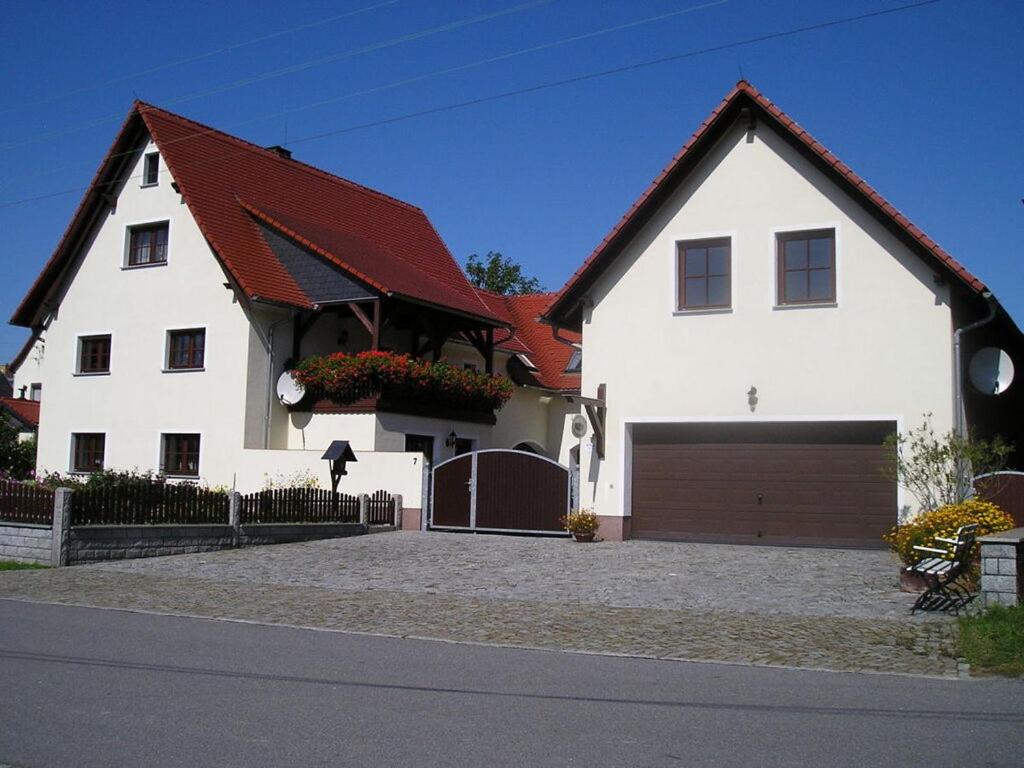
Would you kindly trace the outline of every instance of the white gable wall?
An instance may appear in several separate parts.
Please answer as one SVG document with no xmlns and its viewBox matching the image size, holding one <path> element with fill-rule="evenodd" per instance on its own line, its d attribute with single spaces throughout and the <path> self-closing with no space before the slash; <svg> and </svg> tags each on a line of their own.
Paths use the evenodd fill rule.
<svg viewBox="0 0 1024 768">
<path fill-rule="evenodd" d="M 936 286 L 934 272 L 763 123 L 750 138 L 739 126 L 727 135 L 630 244 L 590 291 L 594 306 L 584 319 L 583 395 L 594 396 L 600 383 L 608 386 L 606 460 L 591 461 L 591 450 L 584 450 L 582 501 L 602 515 L 628 515 L 629 467 L 626 423 L 634 421 L 841 419 L 894 419 L 906 428 L 918 425 L 926 412 L 933 412 L 935 429 L 945 432 L 952 424 L 951 325 L 948 285 Z M 778 230 L 836 229 L 837 303 L 830 307 L 775 308 L 775 234 Z M 732 237 L 732 311 L 701 314 L 675 314 L 676 241 L 713 236 Z M 752 414 L 746 392 L 755 385 L 760 400 Z M 901 492 L 901 504 L 912 501 Z"/>
<path fill-rule="evenodd" d="M 219 484 L 231 479 L 231 465 L 243 443 L 249 323 L 232 290 L 224 288 L 227 278 L 179 194 L 173 190 L 163 159 L 157 187 L 141 187 L 142 151 L 118 196 L 116 209 L 104 216 L 75 268 L 73 279 L 66 281 L 58 312 L 45 333 L 46 350 L 41 368 L 47 410 L 41 418 L 38 463 L 40 470 L 68 472 L 71 460 L 71 432 L 106 432 L 105 460 L 108 467 L 158 469 L 161 432 L 201 432 L 201 473 Z M 127 226 L 169 220 L 168 260 L 165 266 L 124 269 Z M 163 373 L 167 330 L 206 327 L 206 371 Z M 110 375 L 76 376 L 79 335 L 111 334 Z M 157 149 L 150 143 L 144 151 Z"/>
</svg>

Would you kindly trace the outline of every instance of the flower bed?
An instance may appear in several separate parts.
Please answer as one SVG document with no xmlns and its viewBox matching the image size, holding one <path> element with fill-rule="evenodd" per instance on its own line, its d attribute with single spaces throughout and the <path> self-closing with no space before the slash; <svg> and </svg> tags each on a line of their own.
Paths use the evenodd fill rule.
<svg viewBox="0 0 1024 768">
<path fill-rule="evenodd" d="M 304 386 L 314 399 L 328 399 L 339 405 L 346 405 L 371 396 L 381 396 L 389 399 L 419 402 L 475 411 L 492 411 L 500 409 L 512 396 L 513 386 L 509 379 L 457 368 L 442 362 L 432 363 L 393 353 L 368 351 L 352 355 L 341 353 L 307 358 L 300 362 L 293 372 L 295 379 Z"/>
</svg>

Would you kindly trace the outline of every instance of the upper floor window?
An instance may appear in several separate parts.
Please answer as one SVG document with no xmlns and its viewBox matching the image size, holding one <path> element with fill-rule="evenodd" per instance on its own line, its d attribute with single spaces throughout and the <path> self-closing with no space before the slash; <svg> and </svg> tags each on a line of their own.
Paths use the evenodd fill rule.
<svg viewBox="0 0 1024 768">
<path fill-rule="evenodd" d="M 731 305 L 731 243 L 729 238 L 716 238 L 681 242 L 677 244 L 678 273 L 677 298 L 677 310 L 712 309 L 728 309 Z"/>
<path fill-rule="evenodd" d="M 102 374 L 109 373 L 110 369 L 111 335 L 106 335 L 80 337 L 79 342 L 78 368 L 77 373 L 84 374 Z"/>
<path fill-rule="evenodd" d="M 93 472 L 100 471 L 104 468 L 105 438 L 104 433 L 74 433 L 72 437 L 72 470 L 76 472 Z"/>
<path fill-rule="evenodd" d="M 37 402 L 41 401 L 42 391 L 42 383 L 38 382 L 34 382 L 30 384 L 29 391 L 29 399 Z"/>
<path fill-rule="evenodd" d="M 779 305 L 822 303 L 833 303 L 836 299 L 835 248 L 835 229 L 781 233 L 777 235 L 777 258 L 778 290 L 777 301 Z"/>
<path fill-rule="evenodd" d="M 129 231 L 129 238 L 127 260 L 127 266 L 142 266 L 167 263 L 168 222 L 163 222 L 158 224 L 131 227 Z"/>
<path fill-rule="evenodd" d="M 149 153 L 144 156 L 143 177 L 143 182 L 142 186 L 154 186 L 158 184 L 159 168 L 159 153 Z"/>
<path fill-rule="evenodd" d="M 200 434 L 163 434 L 162 441 L 161 472 L 169 476 L 181 476 L 192 477 L 199 475 Z"/>
<path fill-rule="evenodd" d="M 194 370 L 203 368 L 205 360 L 205 329 L 190 329 L 188 330 L 169 331 L 168 336 L 166 368 L 170 370 Z"/>
</svg>

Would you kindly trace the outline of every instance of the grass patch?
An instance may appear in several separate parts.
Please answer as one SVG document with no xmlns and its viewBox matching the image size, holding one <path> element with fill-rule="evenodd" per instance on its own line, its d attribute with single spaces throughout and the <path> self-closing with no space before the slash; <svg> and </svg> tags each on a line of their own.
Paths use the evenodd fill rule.
<svg viewBox="0 0 1024 768">
<path fill-rule="evenodd" d="M 46 568 L 47 566 L 36 564 L 4 560 L 0 560 L 0 571 L 36 569 Z"/>
<path fill-rule="evenodd" d="M 994 606 L 982 614 L 962 617 L 959 621 L 959 651 L 971 666 L 972 672 L 1017 677 L 1024 675 L 1024 605 L 1011 608 Z"/>
</svg>

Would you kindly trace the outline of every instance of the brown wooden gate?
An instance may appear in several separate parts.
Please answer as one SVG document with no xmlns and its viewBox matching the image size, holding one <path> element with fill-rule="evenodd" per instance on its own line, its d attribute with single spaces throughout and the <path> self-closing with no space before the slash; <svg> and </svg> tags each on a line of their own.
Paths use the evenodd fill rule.
<svg viewBox="0 0 1024 768">
<path fill-rule="evenodd" d="M 468 530 L 499 532 L 524 532 L 567 535 L 560 520 L 569 512 L 571 483 L 569 469 L 543 456 L 514 450 L 494 449 L 465 454 L 441 463 L 433 470 L 431 527 L 437 529 Z"/>
</svg>

